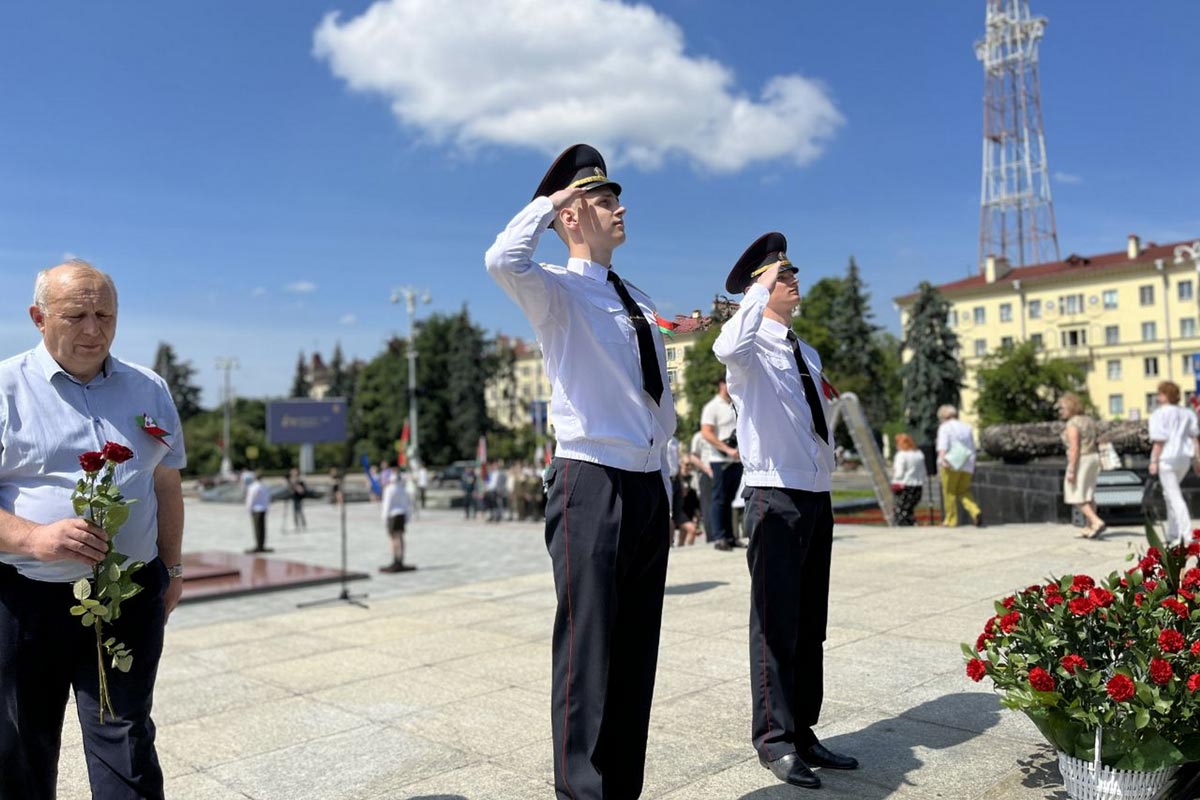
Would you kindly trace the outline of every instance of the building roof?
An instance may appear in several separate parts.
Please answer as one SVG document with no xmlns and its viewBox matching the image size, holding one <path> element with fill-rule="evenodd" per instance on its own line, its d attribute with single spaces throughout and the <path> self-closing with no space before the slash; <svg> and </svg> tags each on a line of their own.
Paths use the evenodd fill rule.
<svg viewBox="0 0 1200 800">
<path fill-rule="evenodd" d="M 1174 249 L 1181 244 L 1191 244 L 1192 240 L 1161 245 L 1151 242 L 1146 243 L 1135 260 L 1130 260 L 1127 250 L 1122 250 L 1085 257 L 1073 254 L 1062 260 L 1012 269 L 990 285 L 982 271 L 971 277 L 935 286 L 943 295 L 953 295 L 994 285 L 1005 284 L 1018 280 L 1023 284 L 1055 279 L 1073 274 L 1090 277 L 1101 273 L 1161 259 L 1170 265 L 1174 259 Z M 904 304 L 915 299 L 920 294 L 916 291 L 893 298 L 896 303 Z"/>
</svg>

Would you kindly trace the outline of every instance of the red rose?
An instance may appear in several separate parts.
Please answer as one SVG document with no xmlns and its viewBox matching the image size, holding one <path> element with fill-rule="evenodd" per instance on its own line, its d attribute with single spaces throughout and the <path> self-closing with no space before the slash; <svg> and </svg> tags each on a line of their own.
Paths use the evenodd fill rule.
<svg viewBox="0 0 1200 800">
<path fill-rule="evenodd" d="M 1087 661 L 1077 654 L 1068 654 L 1062 658 L 1060 663 L 1069 674 L 1074 674 L 1077 669 L 1087 669 Z"/>
<path fill-rule="evenodd" d="M 1064 597 L 1060 594 L 1052 594 L 1048 593 L 1045 598 L 1045 601 L 1048 607 L 1059 605 L 1064 603 Z"/>
<path fill-rule="evenodd" d="M 1005 633 L 1010 633 L 1016 629 L 1020 616 L 1019 612 L 1014 611 L 1001 617 L 1000 622 L 1001 631 Z"/>
<path fill-rule="evenodd" d="M 1089 593 L 1089 597 L 1098 607 L 1108 607 L 1114 602 L 1114 595 L 1109 591 L 1098 587 L 1092 589 Z"/>
<path fill-rule="evenodd" d="M 1122 674 L 1116 674 L 1106 684 L 1106 690 L 1109 696 L 1116 702 L 1124 702 L 1132 698 L 1135 694 L 1135 684 L 1130 678 Z"/>
<path fill-rule="evenodd" d="M 102 469 L 104 464 L 105 459 L 103 453 L 99 452 L 86 452 L 79 456 L 79 462 L 81 466 L 86 473 L 95 473 Z"/>
<path fill-rule="evenodd" d="M 967 676 L 974 681 L 979 683 L 986 674 L 986 662 L 979 659 L 973 659 L 967 662 L 966 669 Z"/>
<path fill-rule="evenodd" d="M 994 635 L 986 633 L 981 633 L 977 639 L 975 648 L 977 652 L 982 652 L 986 647 L 986 643 L 994 638 Z"/>
<path fill-rule="evenodd" d="M 1002 604 L 1005 609 L 1011 609 L 1015 603 L 1015 596 L 1009 596 L 1002 601 Z"/>
<path fill-rule="evenodd" d="M 1167 598 L 1162 601 L 1160 605 L 1171 610 L 1178 616 L 1186 620 L 1190 615 L 1187 605 L 1175 598 Z"/>
<path fill-rule="evenodd" d="M 1045 692 L 1049 692 L 1055 690 L 1055 683 L 1054 679 L 1047 671 L 1040 667 L 1034 667 L 1029 674 L 1029 681 L 1032 687 L 1036 690 Z"/>
<path fill-rule="evenodd" d="M 1070 590 L 1079 593 L 1085 593 L 1095 586 L 1095 582 L 1090 576 L 1084 575 L 1075 575 Z"/>
<path fill-rule="evenodd" d="M 132 450 L 125 446 L 115 442 L 107 441 L 101 452 L 105 459 L 119 465 L 132 458 L 134 454 Z"/>
<path fill-rule="evenodd" d="M 1190 650 L 1191 655 L 1196 656 L 1200 656 L 1200 639 L 1191 645 Z"/>
<path fill-rule="evenodd" d="M 1165 659 L 1153 658 L 1150 661 L 1150 677 L 1156 684 L 1163 685 L 1169 682 L 1174 675 L 1171 665 Z"/>
<path fill-rule="evenodd" d="M 1189 690 L 1194 693 L 1200 690 L 1200 674 L 1193 673 L 1188 679 L 1187 686 Z"/>
<path fill-rule="evenodd" d="M 1157 641 L 1161 650 L 1166 653 L 1176 653 L 1183 649 L 1185 642 L 1184 637 L 1178 631 L 1171 629 L 1165 629 L 1159 636 Z"/>
<path fill-rule="evenodd" d="M 1082 596 L 1071 600 L 1068 604 L 1070 611 L 1077 616 L 1085 616 L 1096 609 L 1096 604 L 1088 597 Z"/>
</svg>

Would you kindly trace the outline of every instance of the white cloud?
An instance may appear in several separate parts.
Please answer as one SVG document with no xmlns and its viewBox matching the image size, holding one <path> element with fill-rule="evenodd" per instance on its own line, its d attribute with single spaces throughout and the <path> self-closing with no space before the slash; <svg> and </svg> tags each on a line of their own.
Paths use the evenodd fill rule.
<svg viewBox="0 0 1200 800">
<path fill-rule="evenodd" d="M 314 54 L 353 90 L 383 95 L 399 122 L 439 143 L 448 142 L 466 151 L 483 144 L 530 147 L 552 155 L 577 140 L 596 144 L 612 163 L 630 162 L 642 168 L 658 168 L 668 157 L 682 157 L 712 172 L 734 172 L 760 160 L 783 159 L 802 166 L 815 159 L 845 120 L 820 82 L 794 74 L 771 76 L 755 97 L 738 87 L 731 69 L 713 59 L 687 54 L 682 30 L 671 20 L 645 5 L 629 5 L 619 0 L 575 0 L 569 4 L 524 0 L 378 0 L 359 16 L 343 21 L 333 12 L 323 19 L 314 32 Z"/>
<path fill-rule="evenodd" d="M 251 290 L 251 297 L 255 298 L 264 297 L 267 293 L 267 288 L 259 286 Z"/>
<path fill-rule="evenodd" d="M 342 316 L 339 320 L 339 324 L 349 326 L 355 325 L 357 323 L 357 319 L 356 315 L 352 313 L 349 313 Z"/>
<path fill-rule="evenodd" d="M 318 287 L 316 283 L 309 281 L 298 281 L 289 283 L 285 287 L 285 291 L 295 294 L 309 294 L 315 292 Z"/>
<path fill-rule="evenodd" d="M 1059 171 L 1053 173 L 1053 178 L 1057 183 L 1066 184 L 1079 184 L 1083 182 L 1082 177 L 1078 175 Z"/>
</svg>

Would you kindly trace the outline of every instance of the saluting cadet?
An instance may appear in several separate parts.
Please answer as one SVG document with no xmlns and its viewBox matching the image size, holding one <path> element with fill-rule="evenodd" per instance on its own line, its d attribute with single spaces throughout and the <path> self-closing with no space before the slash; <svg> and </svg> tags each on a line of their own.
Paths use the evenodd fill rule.
<svg viewBox="0 0 1200 800">
<path fill-rule="evenodd" d="M 749 644 L 753 718 L 752 739 L 761 763 L 783 782 L 806 788 L 819 788 L 820 780 L 809 765 L 838 769 L 856 769 L 856 759 L 833 753 L 820 744 L 812 729 L 818 720 L 823 696 L 822 650 L 826 629 L 832 532 L 831 481 L 834 459 L 827 403 L 834 392 L 822 375 L 819 354 L 792 331 L 789 318 L 799 301 L 797 269 L 786 257 L 786 237 L 776 232 L 763 235 L 746 250 L 727 277 L 726 290 L 731 294 L 746 292 L 739 310 L 726 322 L 712 350 L 727 369 L 728 389 L 738 410 L 737 439 L 744 470 L 746 527 L 752 595 Z"/>
<path fill-rule="evenodd" d="M 613 272 L 612 253 L 626 238 L 620 185 L 608 179 L 603 158 L 593 147 L 580 144 L 566 149 L 549 169 L 530 202 L 502 231 L 484 257 L 489 273 L 520 306 L 536 331 L 552 392 L 550 415 L 555 421 L 558 448 L 547 475 L 546 539 L 553 566 L 558 604 L 553 634 L 552 720 L 556 795 L 559 799 L 638 798 L 642 789 L 648 725 L 655 677 L 670 531 L 667 446 L 677 424 L 665 370 L 665 352 L 651 299 Z M 551 226 L 569 249 L 566 267 L 533 263 L 532 256 L 542 234 Z"/>
</svg>

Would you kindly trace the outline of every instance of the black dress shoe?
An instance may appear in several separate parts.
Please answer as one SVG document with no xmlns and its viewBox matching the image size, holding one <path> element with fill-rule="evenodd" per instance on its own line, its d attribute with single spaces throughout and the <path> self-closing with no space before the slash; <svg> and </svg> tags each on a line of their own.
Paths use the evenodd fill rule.
<svg viewBox="0 0 1200 800">
<path fill-rule="evenodd" d="M 760 763 L 774 774 L 780 781 L 803 788 L 817 789 L 822 785 L 818 776 L 814 774 L 800 757 L 795 753 L 790 753 L 773 761 L 765 761 L 760 756 Z"/>
<path fill-rule="evenodd" d="M 804 760 L 811 764 L 825 768 L 845 770 L 857 769 L 859 765 L 855 758 L 835 753 L 829 750 L 819 743 L 815 743 L 806 750 L 803 755 Z"/>
<path fill-rule="evenodd" d="M 714 549 L 719 551 L 723 551 L 727 552 L 732 550 L 733 546 L 726 540 L 720 540 L 714 545 Z"/>
<path fill-rule="evenodd" d="M 986 527 L 984 521 L 982 512 L 975 517 L 974 523 L 975 527 L 980 528 Z"/>
</svg>

